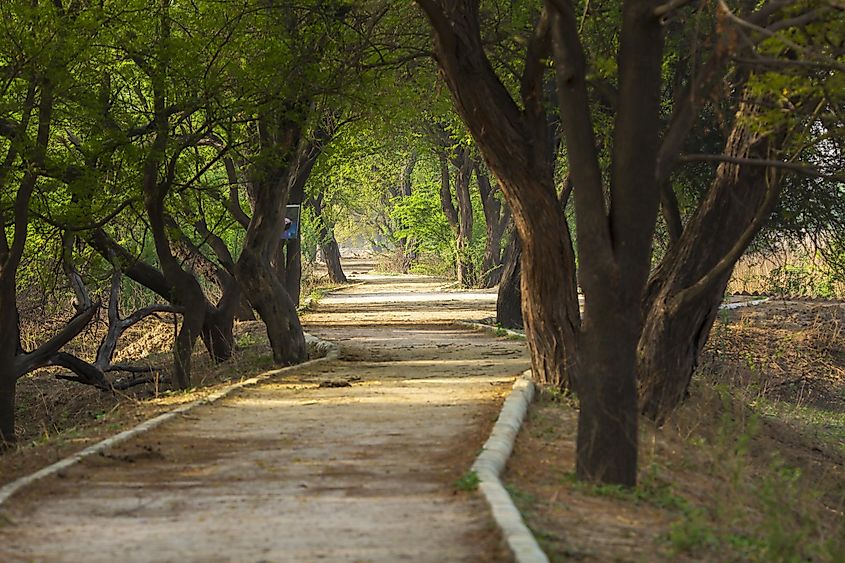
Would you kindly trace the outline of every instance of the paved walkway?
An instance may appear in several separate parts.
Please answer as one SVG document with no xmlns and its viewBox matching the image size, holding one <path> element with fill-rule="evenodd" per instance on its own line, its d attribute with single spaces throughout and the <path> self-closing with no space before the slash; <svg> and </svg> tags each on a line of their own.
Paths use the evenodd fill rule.
<svg viewBox="0 0 845 563">
<path fill-rule="evenodd" d="M 454 319 L 491 316 L 495 293 L 445 293 L 426 278 L 361 276 L 367 283 L 325 298 L 305 320 L 310 332 L 341 344 L 344 359 L 297 371 L 239 392 L 213 406 L 205 406 L 20 493 L 4 506 L 0 535 L 0 561 L 421 561 L 494 561 L 509 560 L 483 501 L 476 495 L 455 492 L 454 482 L 469 466 L 483 443 L 514 376 L 528 367 L 523 343 L 486 336 L 451 324 Z M 325 380 L 348 387 L 319 387 Z"/>
</svg>

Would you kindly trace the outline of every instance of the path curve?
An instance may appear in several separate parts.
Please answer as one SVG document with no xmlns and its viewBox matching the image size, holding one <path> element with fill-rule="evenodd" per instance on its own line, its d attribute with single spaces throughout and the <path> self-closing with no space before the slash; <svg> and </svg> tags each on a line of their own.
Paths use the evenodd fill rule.
<svg viewBox="0 0 845 563">
<path fill-rule="evenodd" d="M 495 293 L 440 292 L 436 282 L 426 278 L 361 276 L 368 283 L 325 298 L 305 320 L 310 332 L 341 345 L 343 359 L 287 374 L 195 410 L 21 492 L 4 507 L 0 539 L 0 561 L 498 561 L 510 559 L 484 502 L 476 495 L 457 493 L 453 484 L 470 465 L 480 449 L 515 376 L 529 366 L 523 343 L 493 338 L 453 323 L 454 319 L 488 317 L 495 304 Z M 350 386 L 320 388 L 319 383 Z"/>
</svg>

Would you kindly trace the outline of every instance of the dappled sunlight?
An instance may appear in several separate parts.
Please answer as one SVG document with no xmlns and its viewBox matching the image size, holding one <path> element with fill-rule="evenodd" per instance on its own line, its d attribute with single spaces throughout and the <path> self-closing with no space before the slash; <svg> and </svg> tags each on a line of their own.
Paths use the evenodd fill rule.
<svg viewBox="0 0 845 563">
<path fill-rule="evenodd" d="M 380 363 L 389 365 L 392 364 L 397 368 L 433 368 L 435 369 L 439 367 L 456 368 L 464 367 L 468 369 L 475 368 L 495 367 L 500 371 L 506 371 L 506 368 L 511 367 L 516 370 L 521 366 L 525 366 L 526 362 L 523 358 L 503 358 L 498 356 L 494 358 L 485 357 L 476 359 L 468 359 L 464 358 L 456 359 L 438 359 L 385 361 Z"/>
<path fill-rule="evenodd" d="M 254 397 L 239 399 L 233 403 L 239 408 L 307 407 L 317 405 L 349 405 L 361 403 L 365 403 L 370 407 L 385 407 L 389 408 L 398 405 L 425 405 L 433 408 L 463 404 L 470 404 L 485 400 L 485 396 L 480 394 L 476 395 L 468 394 L 443 396 L 433 395 L 425 390 L 414 393 L 407 392 L 407 389 L 378 387 L 376 391 L 369 390 L 366 394 L 331 396 L 317 396 L 280 398 Z M 420 380 L 416 383 L 422 383 L 426 380 Z M 440 381 L 445 384 L 450 382 Z"/>
<path fill-rule="evenodd" d="M 431 292 L 420 293 L 416 292 L 402 293 L 387 292 L 362 295 L 347 295 L 341 294 L 328 297 L 320 301 L 321 305 L 347 304 L 390 303 L 441 303 L 477 301 L 495 303 L 497 298 L 497 294 L 485 293 L 453 293 Z"/>
</svg>

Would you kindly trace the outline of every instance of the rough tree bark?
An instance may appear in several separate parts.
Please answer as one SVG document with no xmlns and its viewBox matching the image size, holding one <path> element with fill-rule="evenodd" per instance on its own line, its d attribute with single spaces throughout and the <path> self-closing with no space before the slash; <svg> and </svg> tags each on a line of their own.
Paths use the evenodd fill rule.
<svg viewBox="0 0 845 563">
<path fill-rule="evenodd" d="M 329 279 L 332 283 L 347 283 L 348 281 L 342 267 L 339 247 L 334 235 L 333 229 L 330 229 L 327 221 L 323 214 L 323 194 L 320 193 L 316 196 L 309 199 L 312 208 L 314 212 L 317 223 L 317 231 L 319 239 L 319 243 L 327 268 Z"/>
<path fill-rule="evenodd" d="M 436 54 L 458 109 L 493 172 L 500 180 L 522 242 L 523 311 L 536 372 L 562 372 L 571 377 L 580 399 L 576 473 L 582 479 L 633 485 L 636 481 L 637 448 L 636 347 L 641 327 L 638 302 L 648 274 L 651 245 L 659 200 L 654 167 L 658 146 L 662 49 L 662 28 L 651 0 L 628 0 L 623 6 L 619 59 L 619 104 L 614 133 L 609 210 L 597 151 L 586 84 L 586 61 L 578 35 L 578 19 L 571 5 L 563 0 L 548 1 L 528 48 L 520 92 L 524 108 L 520 111 L 486 60 L 479 33 L 478 3 L 471 0 L 418 0 L 435 30 Z M 550 50 L 554 54 L 559 102 L 575 198 L 581 281 L 586 300 L 583 323 L 578 312 L 574 256 L 567 224 L 562 215 L 552 180 L 551 149 L 543 100 L 544 59 Z M 534 175 L 522 173 L 521 155 L 532 156 Z"/>
<path fill-rule="evenodd" d="M 499 285 L 497 299 L 497 322 L 505 328 L 522 329 L 524 324 L 522 310 L 521 279 L 521 246 L 517 234 L 512 231 L 506 252 L 502 276 Z"/>
<path fill-rule="evenodd" d="M 473 167 L 473 162 L 467 151 L 463 149 L 456 153 L 453 158 L 453 163 L 456 167 L 455 188 L 458 216 L 458 227 L 456 239 L 458 282 L 462 287 L 471 287 L 476 285 L 476 273 L 470 254 L 470 248 L 472 240 L 473 222 L 473 213 L 470 189 Z"/>
<path fill-rule="evenodd" d="M 779 178 L 767 167 L 723 163 L 718 167 L 716 177 L 707 194 L 675 243 L 651 276 L 643 302 L 645 323 L 638 348 L 638 363 L 640 402 L 642 413 L 661 423 L 684 399 L 700 353 L 708 337 L 734 266 L 773 208 L 779 189 Z M 727 142 L 724 155 L 740 158 L 766 158 L 772 137 L 756 131 L 742 118 L 737 121 Z M 743 104 L 738 114 L 746 118 L 756 110 L 752 104 Z"/>
<path fill-rule="evenodd" d="M 553 177 L 553 153 L 543 101 L 543 59 L 549 48 L 548 17 L 544 19 L 529 46 L 529 61 L 523 74 L 520 92 L 523 109 L 518 106 L 493 70 L 484 52 L 480 35 L 477 3 L 470 0 L 443 1 L 417 0 L 435 31 L 435 54 L 453 98 L 455 106 L 473 136 L 488 167 L 498 179 L 513 216 L 515 227 L 522 243 L 522 284 L 523 312 L 534 374 L 539 383 L 566 388 L 575 367 L 573 354 L 580 325 L 575 276 L 575 259 L 568 225 L 559 211 Z"/>
<path fill-rule="evenodd" d="M 476 283 L 474 266 L 469 253 L 472 238 L 473 214 L 470 187 L 474 163 L 466 148 L 458 146 L 446 130 L 439 126 L 433 126 L 433 135 L 439 146 L 438 153 L 441 175 L 440 195 L 441 207 L 455 236 L 455 266 L 458 284 L 464 287 L 472 287 Z M 449 167 L 450 162 L 455 169 L 454 186 L 456 206 L 453 200 L 451 175 Z"/>
<path fill-rule="evenodd" d="M 509 208 L 501 203 L 495 196 L 498 186 L 494 188 L 487 173 L 479 162 L 475 162 L 474 167 L 479 189 L 485 219 L 486 231 L 485 251 L 482 263 L 482 286 L 487 288 L 494 287 L 502 279 L 504 268 L 504 258 L 502 246 L 502 239 L 511 219 Z"/>
<path fill-rule="evenodd" d="M 259 144 L 262 154 L 249 168 L 248 188 L 253 210 L 248 226 L 243 248 L 235 267 L 235 275 L 251 304 L 265 324 L 275 363 L 282 365 L 291 365 L 305 360 L 307 356 L 303 331 L 296 310 L 296 306 L 272 262 L 280 258 L 281 237 L 284 227 L 285 208 L 292 185 L 292 167 L 302 135 L 301 125 L 285 118 L 281 110 L 277 112 L 268 112 L 258 117 Z"/>
<path fill-rule="evenodd" d="M 655 164 L 659 146 L 660 89 L 663 37 L 660 19 L 654 14 L 655 2 L 632 0 L 623 4 L 619 55 L 619 100 L 613 136 L 609 210 L 605 204 L 605 188 L 597 153 L 586 83 L 586 60 L 578 35 L 578 21 L 571 4 L 561 1 L 548 2 L 553 19 L 552 42 L 562 122 L 574 192 L 580 265 L 579 280 L 584 291 L 585 304 L 578 350 L 579 368 L 576 385 L 580 401 L 575 474 L 581 479 L 632 485 L 636 483 L 638 443 L 638 409 L 636 389 L 636 349 L 642 327 L 640 300 L 649 272 L 651 247 L 659 203 Z"/>
<path fill-rule="evenodd" d="M 399 182 L 390 188 L 389 192 L 392 198 L 397 199 L 406 198 L 411 196 L 413 187 L 412 180 L 412 176 L 418 160 L 418 151 L 412 150 L 404 167 Z M 417 258 L 417 242 L 412 236 L 403 236 L 398 238 L 400 258 L 400 271 L 403 273 L 409 273 L 412 265 Z M 401 224 L 396 227 L 398 228 L 390 230 L 400 230 L 405 227 Z M 385 206 L 389 203 L 385 201 Z M 390 228 L 389 222 L 387 227 Z"/>
</svg>

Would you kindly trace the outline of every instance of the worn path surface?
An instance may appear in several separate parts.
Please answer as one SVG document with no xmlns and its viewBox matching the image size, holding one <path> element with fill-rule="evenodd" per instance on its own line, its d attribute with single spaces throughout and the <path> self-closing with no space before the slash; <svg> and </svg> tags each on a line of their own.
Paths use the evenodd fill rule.
<svg viewBox="0 0 845 563">
<path fill-rule="evenodd" d="M 497 561 L 509 559 L 483 501 L 476 495 L 455 492 L 454 482 L 470 465 L 485 439 L 515 375 L 528 367 L 523 343 L 493 338 L 453 325 L 452 320 L 490 316 L 496 294 L 443 293 L 434 281 L 423 278 L 362 276 L 367 283 L 326 298 L 305 320 L 311 332 L 342 345 L 343 359 L 298 371 L 242 391 L 214 405 L 197 408 L 187 415 L 15 495 L 3 508 L 0 526 L 0 561 Z M 319 387 L 322 382 L 352 386 Z"/>
</svg>

